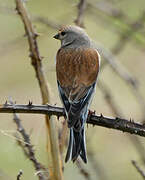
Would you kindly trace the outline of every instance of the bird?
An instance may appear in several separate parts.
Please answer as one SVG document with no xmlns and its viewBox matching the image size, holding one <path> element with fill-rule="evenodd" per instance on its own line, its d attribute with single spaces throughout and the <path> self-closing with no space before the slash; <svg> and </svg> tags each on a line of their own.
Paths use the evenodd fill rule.
<svg viewBox="0 0 145 180">
<path fill-rule="evenodd" d="M 86 141 L 85 138 L 85 124 L 88 116 L 90 103 L 92 101 L 92 97 L 95 90 L 98 75 L 100 64 L 100 56 L 98 52 L 94 47 L 93 42 L 89 37 L 85 30 L 77 26 L 71 25 L 66 25 L 59 29 L 57 34 L 53 37 L 61 42 L 61 46 L 58 50 L 56 54 L 56 75 L 59 94 L 61 100 L 65 111 L 67 121 L 67 125 L 70 130 L 68 147 L 65 159 L 65 162 L 68 162 L 70 160 L 74 162 L 78 159 L 80 156 L 84 163 L 87 163 Z"/>
</svg>

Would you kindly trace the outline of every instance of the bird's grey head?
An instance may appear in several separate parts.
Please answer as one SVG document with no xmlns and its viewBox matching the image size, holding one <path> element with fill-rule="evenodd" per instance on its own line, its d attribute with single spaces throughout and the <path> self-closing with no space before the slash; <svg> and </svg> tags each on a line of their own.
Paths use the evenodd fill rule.
<svg viewBox="0 0 145 180">
<path fill-rule="evenodd" d="M 90 47 L 90 40 L 87 34 L 82 28 L 75 26 L 67 26 L 62 28 L 61 28 L 58 33 L 58 34 L 55 35 L 54 38 L 60 40 L 61 42 L 61 47 L 66 48 L 75 48 L 86 47 Z"/>
</svg>

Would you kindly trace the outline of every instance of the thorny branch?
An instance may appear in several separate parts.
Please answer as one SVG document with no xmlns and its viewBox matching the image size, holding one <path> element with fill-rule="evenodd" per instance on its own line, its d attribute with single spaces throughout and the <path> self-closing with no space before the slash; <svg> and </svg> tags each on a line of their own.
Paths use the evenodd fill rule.
<svg viewBox="0 0 145 180">
<path fill-rule="evenodd" d="M 145 180 L 145 173 L 143 171 L 138 165 L 136 161 L 133 160 L 131 161 L 133 165 L 141 176 L 143 176 L 141 177 Z"/>
<path fill-rule="evenodd" d="M 100 116 L 91 113 L 87 120 L 87 123 L 94 125 L 102 126 L 103 127 L 110 128 L 137 135 L 145 137 L 145 126 L 141 124 L 133 122 L 130 118 L 130 120 L 123 119 L 118 117 L 115 118 L 105 117 L 101 114 Z M 51 115 L 55 115 L 59 118 L 61 116 L 65 116 L 64 110 L 63 108 L 49 105 L 34 105 L 30 103 L 27 105 L 11 105 L 7 103 L 3 104 L 5 105 L 0 105 L 0 113 L 30 113 L 39 114 L 43 114 L 51 116 Z"/>
</svg>

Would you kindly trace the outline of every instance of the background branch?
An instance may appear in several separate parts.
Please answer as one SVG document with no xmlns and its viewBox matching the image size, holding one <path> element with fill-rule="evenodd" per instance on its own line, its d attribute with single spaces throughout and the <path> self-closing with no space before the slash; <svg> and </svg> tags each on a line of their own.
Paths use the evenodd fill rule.
<svg viewBox="0 0 145 180">
<path fill-rule="evenodd" d="M 87 4 L 87 0 L 80 0 L 77 6 L 78 8 L 78 14 L 76 20 L 74 21 L 77 26 L 84 27 L 83 18 L 84 20 L 84 14 Z"/>
<path fill-rule="evenodd" d="M 141 176 L 142 176 L 143 179 L 145 179 L 145 173 L 143 171 L 138 165 L 136 161 L 133 160 L 131 161 L 133 165 Z"/>
</svg>

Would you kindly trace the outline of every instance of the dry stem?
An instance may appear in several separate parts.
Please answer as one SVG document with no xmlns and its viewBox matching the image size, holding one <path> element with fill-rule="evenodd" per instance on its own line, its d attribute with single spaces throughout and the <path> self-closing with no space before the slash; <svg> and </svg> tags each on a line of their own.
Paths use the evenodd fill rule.
<svg viewBox="0 0 145 180">
<path fill-rule="evenodd" d="M 21 0 L 16 0 L 16 9 L 22 20 L 24 25 L 28 40 L 29 44 L 30 52 L 30 56 L 32 65 L 34 68 L 39 85 L 41 92 L 43 104 L 50 102 L 50 97 L 46 80 L 42 67 L 42 58 L 40 55 L 37 42 L 36 39 L 38 35 L 34 29 L 32 24 L 31 22 L 23 1 Z M 64 179 L 62 177 L 62 168 L 60 156 L 58 146 L 58 138 L 55 127 L 55 121 L 49 118 L 50 117 L 46 115 L 45 117 L 46 121 L 46 124 L 49 136 L 50 142 L 50 149 L 51 155 L 52 156 L 48 157 L 52 159 L 52 166 L 51 164 L 49 170 L 51 177 L 51 179 L 58 180 Z"/>
</svg>

